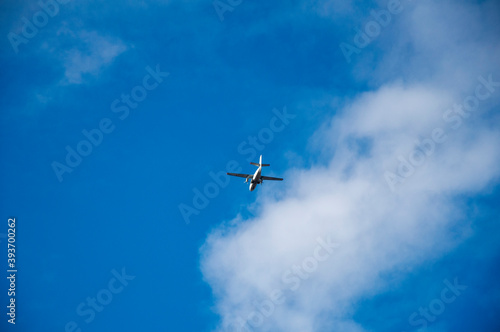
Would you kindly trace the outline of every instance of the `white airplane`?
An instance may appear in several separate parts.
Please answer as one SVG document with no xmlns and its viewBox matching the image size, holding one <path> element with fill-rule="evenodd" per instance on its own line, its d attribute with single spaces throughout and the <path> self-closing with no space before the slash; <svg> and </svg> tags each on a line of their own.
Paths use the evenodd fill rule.
<svg viewBox="0 0 500 332">
<path fill-rule="evenodd" d="M 227 173 L 228 175 L 246 178 L 245 183 L 248 183 L 248 180 L 252 180 L 250 182 L 249 190 L 252 191 L 255 189 L 257 184 L 262 184 L 264 179 L 265 180 L 270 180 L 281 181 L 284 179 L 282 178 L 270 177 L 261 175 L 262 167 L 270 166 L 270 164 L 263 164 L 262 161 L 262 156 L 261 154 L 260 159 L 258 164 L 256 163 L 250 162 L 250 164 L 257 166 L 258 166 L 258 168 L 253 175 L 249 174 L 229 173 Z"/>
</svg>

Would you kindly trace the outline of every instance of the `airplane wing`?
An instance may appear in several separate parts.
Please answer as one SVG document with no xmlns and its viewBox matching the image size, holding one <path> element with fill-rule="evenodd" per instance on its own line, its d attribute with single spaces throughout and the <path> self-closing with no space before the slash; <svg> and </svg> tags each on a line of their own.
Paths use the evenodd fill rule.
<svg viewBox="0 0 500 332">
<path fill-rule="evenodd" d="M 227 175 L 235 176 L 244 178 L 253 177 L 253 175 L 247 174 L 231 173 L 227 173 Z"/>
<path fill-rule="evenodd" d="M 282 178 L 271 177 L 265 176 L 261 176 L 261 179 L 264 180 L 272 180 L 281 181 L 284 179 Z"/>
</svg>

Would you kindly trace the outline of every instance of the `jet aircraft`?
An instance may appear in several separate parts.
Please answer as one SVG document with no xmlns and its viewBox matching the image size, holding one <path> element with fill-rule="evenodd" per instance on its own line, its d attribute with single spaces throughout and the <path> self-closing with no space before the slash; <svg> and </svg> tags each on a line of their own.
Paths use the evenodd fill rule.
<svg viewBox="0 0 500 332">
<path fill-rule="evenodd" d="M 261 175 L 262 167 L 270 166 L 270 164 L 263 164 L 262 161 L 262 156 L 261 154 L 259 161 L 259 163 L 255 163 L 251 162 L 249 163 L 255 166 L 258 166 L 258 168 L 253 175 L 251 174 L 228 173 L 227 172 L 228 175 L 246 178 L 245 183 L 247 183 L 250 179 L 250 183 L 249 190 L 252 191 L 255 189 L 257 184 L 262 184 L 264 179 L 265 180 L 270 180 L 281 181 L 284 179 L 282 178 L 270 177 Z"/>
</svg>

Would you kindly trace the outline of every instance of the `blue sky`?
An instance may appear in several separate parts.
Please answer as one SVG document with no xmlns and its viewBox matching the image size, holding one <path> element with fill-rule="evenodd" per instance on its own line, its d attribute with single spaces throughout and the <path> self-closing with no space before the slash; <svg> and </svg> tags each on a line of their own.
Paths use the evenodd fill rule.
<svg viewBox="0 0 500 332">
<path fill-rule="evenodd" d="M 496 1 L 283 1 L 222 1 L 216 4 L 230 9 L 219 15 L 212 1 L 83 2 L 71 1 L 6 1 L 0 5 L 2 110 L 0 123 L 1 177 L 0 212 L 6 224 L 0 228 L 2 307 L 1 331 L 301 331 L 497 331 L 500 294 L 498 285 L 500 138 L 499 6 Z M 16 327 L 7 322 L 7 218 L 16 216 Z M 260 153 L 272 166 L 265 175 L 285 177 L 282 183 L 267 182 L 251 193 L 241 179 L 225 177 L 228 165 L 251 173 Z"/>
</svg>

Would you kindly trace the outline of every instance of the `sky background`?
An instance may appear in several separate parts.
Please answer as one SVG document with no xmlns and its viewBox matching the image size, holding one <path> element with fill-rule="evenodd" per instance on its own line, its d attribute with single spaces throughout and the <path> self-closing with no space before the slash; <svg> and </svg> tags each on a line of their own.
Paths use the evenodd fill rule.
<svg viewBox="0 0 500 332">
<path fill-rule="evenodd" d="M 337 1 L 135 1 L 4 1 L 0 5 L 0 80 L 2 103 L 0 130 L 1 300 L 0 331 L 306 331 L 499 331 L 500 189 L 500 4 L 496 1 Z M 7 218 L 16 217 L 16 325 L 7 323 Z M 263 174 L 284 177 L 284 182 L 266 182 L 251 193 L 242 179 L 225 177 L 228 165 L 252 174 L 259 154 L 271 165 Z M 83 132 L 96 132 L 96 128 L 110 132 L 95 136 L 96 144 L 89 143 Z M 107 303 L 94 310 L 86 301 L 96 297 Z M 79 148 L 85 155 L 79 160 L 66 156 Z M 419 154 L 418 166 L 403 166 Z M 116 275 L 129 276 L 121 284 Z M 278 290 L 281 301 L 273 299 Z"/>
</svg>

